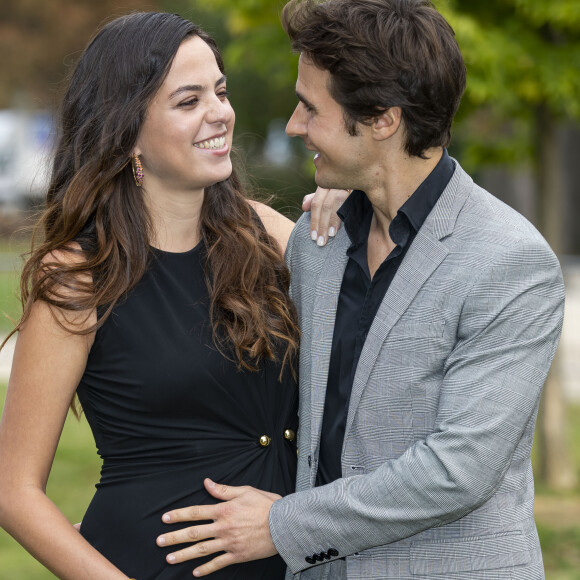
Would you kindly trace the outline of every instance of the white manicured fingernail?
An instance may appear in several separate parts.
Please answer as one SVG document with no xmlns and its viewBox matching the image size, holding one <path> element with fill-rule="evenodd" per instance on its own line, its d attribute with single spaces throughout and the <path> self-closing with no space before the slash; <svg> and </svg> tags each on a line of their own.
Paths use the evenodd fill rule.
<svg viewBox="0 0 580 580">
<path fill-rule="evenodd" d="M 328 233 L 329 237 L 334 237 L 336 234 L 336 229 L 332 226 L 331 226 Z"/>
<path fill-rule="evenodd" d="M 319 236 L 317 240 L 317 245 L 320 246 L 324 246 L 325 244 L 325 240 L 323 236 Z"/>
<path fill-rule="evenodd" d="M 311 237 L 312 241 L 317 241 L 318 235 L 316 230 L 312 230 L 314 231 L 311 231 Z"/>
</svg>

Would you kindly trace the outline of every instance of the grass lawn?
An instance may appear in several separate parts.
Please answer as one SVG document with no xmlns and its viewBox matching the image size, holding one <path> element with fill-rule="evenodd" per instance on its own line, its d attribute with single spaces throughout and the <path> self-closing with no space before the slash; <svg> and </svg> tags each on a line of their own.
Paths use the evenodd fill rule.
<svg viewBox="0 0 580 580">
<path fill-rule="evenodd" d="M 100 460 L 97 455 L 91 433 L 86 421 L 83 417 L 79 423 L 70 413 L 65 425 L 49 480 L 47 490 L 48 495 L 72 522 L 80 521 L 94 493 L 94 484 L 99 480 Z M 0 529 L 0 580 L 36 580 L 55 579 L 54 575 L 49 572 L 13 540 L 7 533 Z M 0 385 L 1 407 L 4 401 L 6 385 Z"/>
<path fill-rule="evenodd" d="M 541 543 L 547 580 L 580 580 L 580 522 L 578 519 L 575 525 L 563 526 L 556 524 L 548 524 L 536 517 L 537 525 Z M 580 499 L 576 498 L 576 506 L 580 503 Z"/>
<path fill-rule="evenodd" d="M 0 271 L 0 334 L 4 335 L 14 328 L 15 322 L 19 319 L 21 312 L 21 308 L 17 293 L 17 289 L 19 284 L 19 274 L 14 271 Z"/>
<path fill-rule="evenodd" d="M 580 580 L 580 489 L 576 489 L 576 494 L 559 495 L 551 493 L 539 486 L 536 492 L 536 520 L 541 543 L 546 573 L 546 580 Z M 578 476 L 580 482 L 580 404 L 567 406 L 567 438 L 571 460 L 577 468 Z"/>
<path fill-rule="evenodd" d="M 19 270 L 22 264 L 21 255 L 28 250 L 28 243 L 22 240 L 10 240 L 0 237 L 0 335 L 4 335 L 13 329 L 15 322 L 19 319 L 21 312 L 20 302 L 18 297 L 19 279 Z"/>
</svg>

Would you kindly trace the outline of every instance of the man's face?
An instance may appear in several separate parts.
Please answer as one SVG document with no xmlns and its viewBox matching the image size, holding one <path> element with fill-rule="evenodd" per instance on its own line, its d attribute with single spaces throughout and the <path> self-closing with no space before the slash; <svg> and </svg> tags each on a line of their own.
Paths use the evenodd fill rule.
<svg viewBox="0 0 580 580">
<path fill-rule="evenodd" d="M 299 63 L 296 91 L 299 102 L 286 127 L 286 131 L 289 136 L 298 136 L 302 138 L 307 149 L 315 152 L 314 163 L 316 170 L 315 180 L 318 186 L 326 188 L 337 188 L 348 189 L 363 188 L 365 169 L 369 169 L 370 134 L 369 127 L 357 123 L 357 136 L 350 136 L 345 125 L 343 109 L 329 93 L 330 73 L 315 66 L 307 56 L 301 55 Z"/>
</svg>

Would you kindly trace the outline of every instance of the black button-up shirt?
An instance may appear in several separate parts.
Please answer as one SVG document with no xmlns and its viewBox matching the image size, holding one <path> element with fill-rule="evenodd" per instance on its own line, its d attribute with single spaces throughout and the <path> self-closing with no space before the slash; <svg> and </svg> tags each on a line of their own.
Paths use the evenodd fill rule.
<svg viewBox="0 0 580 580">
<path fill-rule="evenodd" d="M 371 279 L 367 258 L 368 240 L 373 212 L 371 203 L 362 191 L 353 191 L 338 212 L 352 244 L 347 251 L 349 258 L 344 275 L 339 296 L 332 346 L 320 445 L 317 485 L 324 485 L 342 477 L 341 458 L 350 396 L 356 369 L 367 334 L 382 301 L 396 273 L 416 235 L 452 177 L 456 166 L 445 150 L 442 158 L 430 174 L 399 210 L 389 226 L 389 235 L 396 246 L 387 257 Z"/>
</svg>

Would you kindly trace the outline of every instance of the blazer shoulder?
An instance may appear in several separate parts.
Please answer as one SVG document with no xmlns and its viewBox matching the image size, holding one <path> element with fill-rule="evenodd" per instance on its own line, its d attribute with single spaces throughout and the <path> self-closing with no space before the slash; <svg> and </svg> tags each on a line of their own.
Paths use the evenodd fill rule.
<svg viewBox="0 0 580 580">
<path fill-rule="evenodd" d="M 460 184 L 465 200 L 457 216 L 454 232 L 466 242 L 471 241 L 490 252 L 514 245 L 531 246 L 551 252 L 549 244 L 535 226 L 524 216 L 516 210 L 470 179 L 461 179 Z"/>
<path fill-rule="evenodd" d="M 334 252 L 343 250 L 346 234 L 343 227 L 339 228 L 336 236 L 329 239 L 326 245 L 322 247 L 318 246 L 310 237 L 310 222 L 311 224 L 310 212 L 305 212 L 298 220 L 293 230 L 288 243 L 288 249 L 286 253 L 286 259 L 289 265 L 303 261 L 325 259 Z"/>
<path fill-rule="evenodd" d="M 530 221 L 515 209 L 511 207 L 474 181 L 455 159 L 456 169 L 446 191 L 437 205 L 438 211 L 434 215 L 448 217 L 449 213 L 454 214 L 453 210 L 449 211 L 450 207 L 455 209 L 459 226 L 469 228 L 476 237 L 484 234 L 481 241 L 485 241 L 489 236 L 485 235 L 486 230 L 498 240 L 509 240 L 514 243 L 518 241 L 535 240 L 545 243 L 544 238 Z"/>
</svg>

